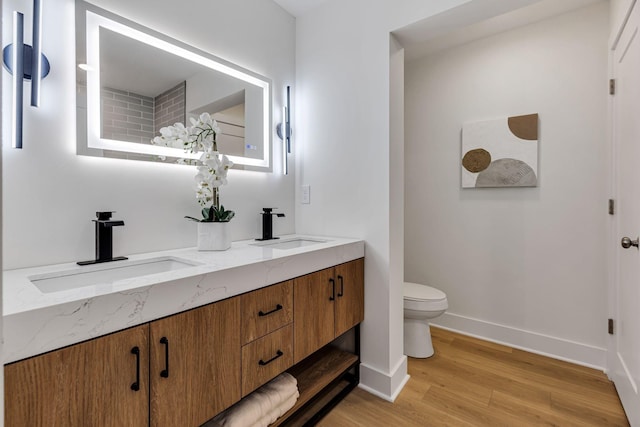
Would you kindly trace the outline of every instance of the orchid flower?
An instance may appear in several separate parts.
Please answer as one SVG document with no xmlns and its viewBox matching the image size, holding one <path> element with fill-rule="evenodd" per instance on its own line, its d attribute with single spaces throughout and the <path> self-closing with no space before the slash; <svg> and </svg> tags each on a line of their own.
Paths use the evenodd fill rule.
<svg viewBox="0 0 640 427">
<path fill-rule="evenodd" d="M 197 118 L 190 118 L 191 125 L 187 127 L 181 123 L 176 123 L 172 126 L 160 128 L 160 135 L 153 138 L 151 143 L 176 148 L 182 148 L 185 152 L 202 153 L 198 161 L 193 161 L 197 166 L 197 172 L 194 178 L 196 185 L 195 190 L 197 202 L 203 207 L 203 221 L 229 221 L 234 215 L 233 211 L 227 211 L 220 206 L 218 190 L 220 186 L 227 184 L 227 172 L 234 165 L 226 155 L 221 155 L 217 150 L 216 136 L 220 133 L 220 128 L 216 120 L 212 118 L 210 114 L 205 112 Z M 190 163 L 182 159 L 177 163 L 185 164 Z"/>
</svg>

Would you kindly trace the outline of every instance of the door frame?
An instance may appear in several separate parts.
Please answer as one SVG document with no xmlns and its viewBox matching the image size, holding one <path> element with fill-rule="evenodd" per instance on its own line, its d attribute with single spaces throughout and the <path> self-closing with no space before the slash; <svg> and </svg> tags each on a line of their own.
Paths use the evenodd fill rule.
<svg viewBox="0 0 640 427">
<path fill-rule="evenodd" d="M 619 238 L 617 227 L 617 202 L 619 198 L 618 190 L 617 150 L 614 120 L 615 95 L 609 96 L 608 105 L 608 112 L 607 129 L 609 141 L 608 162 L 610 171 L 608 184 L 611 196 L 614 201 L 614 215 L 609 215 L 607 223 L 608 237 L 607 257 L 608 269 L 607 311 L 609 319 L 613 319 L 614 325 L 614 334 L 608 334 L 605 329 L 607 347 L 606 367 L 605 372 L 612 381 L 613 367 L 619 363 L 617 359 L 616 334 L 618 314 L 617 310 L 618 302 L 617 296 L 618 276 Z M 611 13 L 617 12 L 617 16 L 612 17 L 611 23 L 608 60 L 609 75 L 612 80 L 617 77 L 614 65 L 614 55 L 624 29 L 634 8 L 640 6 L 637 0 L 618 0 L 616 5 L 614 5 L 615 0 L 611 1 Z M 629 407 L 624 409 L 628 416 Z"/>
<path fill-rule="evenodd" d="M 617 299 L 616 295 L 617 275 L 617 248 L 618 240 L 616 226 L 617 217 L 613 214 L 608 216 L 608 245 L 607 249 L 608 259 L 608 316 L 615 321 L 617 317 Z M 609 192 L 614 203 L 618 201 L 617 175 L 617 148 L 615 144 L 614 113 L 614 96 L 609 96 L 608 103 L 607 131 L 609 148 L 607 161 L 609 165 Z M 627 4 L 621 13 L 621 17 L 611 22 L 608 62 L 609 77 L 615 80 L 614 61 L 614 53 L 623 31 L 637 0 L 626 0 Z M 615 335 L 607 335 L 607 357 L 606 372 L 608 372 L 615 355 Z M 612 1 L 611 11 L 613 14 L 613 0 Z"/>
</svg>

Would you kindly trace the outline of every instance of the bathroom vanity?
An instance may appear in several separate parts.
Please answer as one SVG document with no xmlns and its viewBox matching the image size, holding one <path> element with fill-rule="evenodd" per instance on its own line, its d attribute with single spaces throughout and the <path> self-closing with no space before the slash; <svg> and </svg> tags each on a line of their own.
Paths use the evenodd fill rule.
<svg viewBox="0 0 640 427">
<path fill-rule="evenodd" d="M 77 270 L 70 264 L 4 272 L 5 294 L 5 424 L 13 426 L 30 425 L 106 425 L 199 426 L 285 370 L 297 377 L 301 397 L 278 425 L 328 385 L 335 382 L 359 363 L 358 354 L 326 345 L 350 329 L 357 329 L 364 316 L 364 242 L 337 238 L 303 238 L 291 236 L 275 243 L 237 242 L 226 252 L 200 252 L 190 249 L 132 256 L 128 265 L 144 265 L 154 259 L 187 264 L 162 272 L 88 285 L 89 280 L 77 279 Z M 69 289 L 58 283 L 65 277 L 77 285 Z M 57 290 L 46 292 L 50 285 Z"/>
</svg>

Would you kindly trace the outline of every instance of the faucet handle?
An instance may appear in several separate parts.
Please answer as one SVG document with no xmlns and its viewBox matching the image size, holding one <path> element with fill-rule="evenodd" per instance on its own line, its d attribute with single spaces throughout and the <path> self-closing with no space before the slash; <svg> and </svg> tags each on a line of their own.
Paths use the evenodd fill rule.
<svg viewBox="0 0 640 427">
<path fill-rule="evenodd" d="M 113 213 L 115 213 L 115 211 L 103 211 L 101 212 L 96 212 L 97 219 L 100 220 L 107 220 L 111 219 Z"/>
</svg>

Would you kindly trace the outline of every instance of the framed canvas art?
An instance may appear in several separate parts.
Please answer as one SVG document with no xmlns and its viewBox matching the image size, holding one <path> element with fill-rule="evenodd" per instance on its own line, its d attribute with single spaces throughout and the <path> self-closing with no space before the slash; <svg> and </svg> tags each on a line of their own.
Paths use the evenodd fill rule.
<svg viewBox="0 0 640 427">
<path fill-rule="evenodd" d="M 462 132 L 462 154 L 461 165 L 462 175 L 461 179 L 463 188 L 497 187 L 536 187 L 538 182 L 538 113 L 529 115 L 515 116 L 499 119 L 465 123 Z"/>
</svg>

